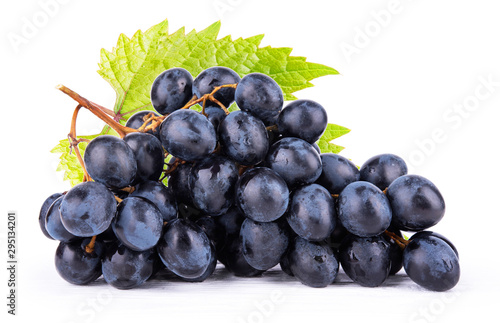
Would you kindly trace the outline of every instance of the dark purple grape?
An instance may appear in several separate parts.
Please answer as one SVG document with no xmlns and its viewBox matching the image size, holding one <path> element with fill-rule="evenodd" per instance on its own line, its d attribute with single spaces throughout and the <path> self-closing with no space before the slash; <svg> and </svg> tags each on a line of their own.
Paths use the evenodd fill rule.
<svg viewBox="0 0 500 323">
<path fill-rule="evenodd" d="M 317 184 L 310 184 L 301 187 L 293 192 L 290 204 L 290 208 L 286 216 L 288 223 L 294 232 L 301 237 L 310 241 L 321 241 L 327 239 L 335 228 L 336 218 L 336 214 L 334 206 L 334 200 L 328 191 L 323 187 Z"/>
<path fill-rule="evenodd" d="M 192 85 L 193 87 L 193 79 L 190 73 L 186 70 L 182 68 L 171 68 L 158 75 L 154 81 L 151 90 L 151 102 L 156 111 L 163 115 L 171 113 L 181 108 L 192 98 L 193 94 Z"/>
<path fill-rule="evenodd" d="M 123 139 L 127 143 L 134 153 L 137 165 L 137 171 L 134 183 L 140 183 L 147 180 L 157 181 L 162 173 L 164 162 L 164 153 L 162 145 L 158 138 L 150 134 L 146 133 L 135 132 L 127 134 Z"/>
<path fill-rule="evenodd" d="M 285 137 L 297 137 L 313 144 L 321 137 L 327 126 L 328 122 L 328 118 L 326 110 L 319 104 L 311 100 L 296 100 L 286 106 L 280 113 L 277 122 L 279 132 Z"/>
<path fill-rule="evenodd" d="M 39 225 L 42 232 L 46 237 L 52 240 L 54 240 L 54 239 L 47 231 L 45 226 L 46 222 L 47 212 L 52 203 L 57 199 L 62 196 L 62 193 L 55 193 L 51 195 L 44 201 L 40 210 L 39 217 Z"/>
<path fill-rule="evenodd" d="M 319 177 L 322 171 L 322 166 L 320 156 L 314 148 L 310 144 L 303 140 L 298 138 L 283 138 L 271 146 L 266 159 L 266 163 L 268 167 L 275 171 L 284 179 L 288 186 L 292 188 L 298 186 L 314 183 Z"/>
<path fill-rule="evenodd" d="M 266 222 L 274 221 L 282 216 L 287 209 L 289 201 L 289 191 L 285 181 L 275 172 L 268 168 L 258 167 L 246 171 L 240 178 L 236 186 L 236 200 L 240 209 L 244 212 L 245 216 L 255 221 Z"/>
<path fill-rule="evenodd" d="M 283 94 L 281 89 L 277 83 L 270 77 L 264 74 L 258 73 L 250 73 L 242 78 L 237 87 L 235 93 L 235 100 L 241 110 L 252 114 L 263 121 L 265 125 L 271 125 L 275 124 L 283 106 Z"/>
<path fill-rule="evenodd" d="M 371 158 L 364 163 L 360 169 L 360 180 L 370 182 L 382 190 L 384 190 L 397 178 L 401 176 L 406 175 L 408 171 L 407 166 L 403 159 L 401 157 L 391 154 L 381 154 Z"/>
<path fill-rule="evenodd" d="M 233 236 L 228 236 L 224 248 L 222 252 L 223 263 L 228 271 L 232 272 L 235 276 L 244 277 L 253 277 L 259 275 L 265 271 L 260 270 L 253 267 L 248 263 L 243 254 L 243 246 L 241 237 L 238 234 Z"/>
<path fill-rule="evenodd" d="M 228 84 L 235 84 L 240 81 L 240 77 L 236 72 L 229 68 L 220 66 L 216 66 L 207 69 L 201 72 L 195 79 L 193 83 L 193 93 L 199 98 L 206 94 L 211 93 L 215 87 Z M 235 93 L 235 88 L 222 88 L 215 93 L 213 96 L 227 108 L 234 101 Z M 208 100 L 207 99 L 205 107 L 219 106 L 214 102 Z"/>
<path fill-rule="evenodd" d="M 59 196 L 50 206 L 47 211 L 45 221 L 45 227 L 47 232 L 51 237 L 53 239 L 63 242 L 70 242 L 76 240 L 77 238 L 74 234 L 70 233 L 64 226 L 61 220 L 60 205 L 62 201 L 64 196 Z"/>
<path fill-rule="evenodd" d="M 268 135 L 265 125 L 257 118 L 248 113 L 241 111 L 234 111 L 227 116 L 221 123 L 219 127 L 219 132 L 220 140 L 224 153 L 233 159 L 238 163 L 244 165 L 254 165 L 263 161 L 268 151 L 269 145 Z"/>
<path fill-rule="evenodd" d="M 192 164 L 188 163 L 177 165 L 177 167 L 169 175 L 168 181 L 168 185 L 172 190 L 175 197 L 178 202 L 190 205 L 194 204 L 191 197 L 191 192 L 189 188 L 189 177 L 191 170 Z"/>
<path fill-rule="evenodd" d="M 204 116 L 196 111 L 183 109 L 176 111 L 171 114 L 162 122 L 160 130 L 160 137 L 163 147 L 173 156 L 185 161 L 194 161 L 203 159 L 211 153 L 216 148 L 216 134 L 212 123 Z"/>
<path fill-rule="evenodd" d="M 171 221 L 177 217 L 177 205 L 174 194 L 170 185 L 170 180 L 169 183 L 169 188 L 159 182 L 151 181 L 145 181 L 135 186 L 135 190 L 130 194 L 130 197 L 141 197 L 146 199 L 153 203 L 157 207 L 161 213 L 164 221 Z"/>
<path fill-rule="evenodd" d="M 66 193 L 60 205 L 61 220 L 65 228 L 71 233 L 80 237 L 91 237 L 99 234 L 108 229 L 116 213 L 116 201 L 112 193 L 104 185 L 97 182 L 85 182 L 76 185 Z"/>
<path fill-rule="evenodd" d="M 324 187 L 332 194 L 340 194 L 345 187 L 351 183 L 359 181 L 360 177 L 359 171 L 355 164 L 343 156 L 331 153 L 325 153 L 320 155 L 322 163 L 322 173 L 316 182 Z"/>
<path fill-rule="evenodd" d="M 101 276 L 101 261 L 103 257 L 105 249 L 103 243 L 97 240 L 94 245 L 92 252 L 86 252 L 86 246 L 91 242 L 90 238 L 80 239 L 76 241 L 67 243 L 61 242 L 56 250 L 55 261 L 56 270 L 63 279 L 72 284 L 81 285 L 89 284 Z"/>
<path fill-rule="evenodd" d="M 93 139 L 88 145 L 84 154 L 84 161 L 87 172 L 94 181 L 101 183 L 111 188 L 122 188 L 133 184 L 137 171 L 137 165 L 136 158 L 133 151 L 124 140 L 114 136 L 108 135 L 102 135 Z"/>
<path fill-rule="evenodd" d="M 422 176 L 414 175 L 406 175 L 398 178 L 392 182 L 387 191 L 387 195 L 392 209 L 394 226 L 399 229 L 405 231 L 419 231 L 427 229 L 438 223 L 443 218 L 445 211 L 445 203 L 441 194 L 435 185 L 430 181 Z"/>
</svg>

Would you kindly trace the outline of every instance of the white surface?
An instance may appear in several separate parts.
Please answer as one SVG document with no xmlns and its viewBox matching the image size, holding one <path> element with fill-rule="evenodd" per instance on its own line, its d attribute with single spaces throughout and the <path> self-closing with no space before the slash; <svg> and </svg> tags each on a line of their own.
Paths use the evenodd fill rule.
<svg viewBox="0 0 500 323">
<path fill-rule="evenodd" d="M 447 322 L 484 319 L 498 316 L 496 307 L 500 288 L 497 237 L 499 223 L 498 148 L 500 111 L 500 55 L 498 7 L 494 1 L 369 0 L 359 1 L 270 1 L 230 0 L 189 1 L 66 1 L 16 53 L 8 38 L 11 33 L 21 35 L 24 24 L 43 10 L 38 1 L 3 1 L 0 9 L 1 41 L 0 78 L 2 101 L 0 218 L 4 219 L 8 210 L 18 211 L 19 259 L 18 317 L 6 316 L 6 306 L 0 306 L 1 315 L 10 322 L 44 318 L 54 322 L 102 322 L 121 319 L 163 320 L 171 322 L 287 322 L 339 321 L 358 322 Z M 341 273 L 337 283 L 324 289 L 308 288 L 279 272 L 272 271 L 257 279 L 237 279 L 220 269 L 207 283 L 155 282 L 135 290 L 120 291 L 98 282 L 86 287 L 71 286 L 58 277 L 53 264 L 53 256 L 57 243 L 43 238 L 37 220 L 40 205 L 49 194 L 69 188 L 56 171 L 57 157 L 48 151 L 68 134 L 74 103 L 53 88 L 60 82 L 108 108 L 114 105 L 114 91 L 96 72 L 100 48 L 112 49 L 122 32 L 131 37 L 137 29 L 146 29 L 166 18 L 170 19 L 171 33 L 181 27 L 200 30 L 217 20 L 222 20 L 221 37 L 231 34 L 235 38 L 265 33 L 263 45 L 294 47 L 293 55 L 307 56 L 310 62 L 324 63 L 337 69 L 343 74 L 314 80 L 315 87 L 297 93 L 297 97 L 317 100 L 328 109 L 330 121 L 351 128 L 352 132 L 336 142 L 347 147 L 342 153 L 358 164 L 378 153 L 389 152 L 400 155 L 408 161 L 412 172 L 428 177 L 439 187 L 447 202 L 447 214 L 434 229 L 451 239 L 460 251 L 462 276 L 457 287 L 448 293 L 427 292 L 400 276 L 389 280 L 383 287 L 371 289 L 357 286 Z M 102 125 L 89 114 L 82 113 L 78 128 L 78 134 L 96 133 Z M 478 103 L 473 112 L 453 112 L 454 104 L 472 103 L 475 95 Z M 1 259 L 5 259 L 5 220 L 1 220 Z M 347 57 L 340 48 L 358 42 L 356 54 Z M 489 92 L 482 88 L 482 78 L 497 82 Z M 6 274 L 3 270 L 0 294 L 7 294 Z M 360 31 L 370 27 L 372 37 L 361 39 Z M 215 5 L 226 4 L 226 11 L 217 13 Z M 416 142 L 427 142 L 427 149 L 422 150 Z M 393 11 L 389 16 L 378 14 L 382 10 Z M 434 132 L 438 134 L 434 144 L 429 144 Z"/>
</svg>

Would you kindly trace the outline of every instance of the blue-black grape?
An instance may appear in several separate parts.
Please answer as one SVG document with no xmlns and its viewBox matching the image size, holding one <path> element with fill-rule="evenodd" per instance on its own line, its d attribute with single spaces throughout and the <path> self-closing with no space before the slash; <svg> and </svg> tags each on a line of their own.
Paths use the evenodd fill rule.
<svg viewBox="0 0 500 323">
<path fill-rule="evenodd" d="M 156 111 L 163 115 L 171 113 L 183 107 L 193 96 L 193 79 L 190 73 L 186 70 L 182 68 L 171 68 L 158 75 L 154 81 L 151 90 L 151 102 Z"/>
<path fill-rule="evenodd" d="M 258 167 L 246 171 L 240 178 L 236 186 L 236 200 L 238 205 L 247 217 L 255 221 L 268 222 L 273 221 L 281 217 L 287 209 L 289 201 L 289 190 L 284 180 L 274 171 L 268 168 Z"/>
<path fill-rule="evenodd" d="M 267 131 L 265 125 L 257 118 L 248 113 L 241 111 L 234 111 L 223 120 L 219 126 L 219 134 L 220 140 L 224 153 L 233 159 L 238 163 L 244 165 L 254 165 L 264 160 L 269 148 L 269 143 Z"/>
<path fill-rule="evenodd" d="M 261 270 L 267 270 L 277 265 L 280 261 L 287 250 L 289 242 L 289 230 L 285 222 L 279 220 L 272 222 L 256 222 L 247 218 L 243 223 L 241 227 L 240 235 L 242 243 L 242 252 L 245 259 L 251 267 Z"/>
<path fill-rule="evenodd" d="M 84 161 L 87 172 L 94 181 L 101 183 L 111 188 L 122 188 L 133 184 L 137 171 L 137 165 L 136 158 L 133 151 L 124 140 L 114 136 L 108 135 L 102 135 L 93 139 L 88 145 L 84 154 Z"/>
<path fill-rule="evenodd" d="M 212 258 L 211 243 L 204 231 L 197 225 L 188 220 L 181 219 L 177 219 L 168 223 L 157 246 L 158 254 L 166 267 L 177 275 L 184 278 L 193 279 L 202 276 L 210 265 Z"/>
<path fill-rule="evenodd" d="M 339 195 L 338 210 L 338 217 L 343 226 L 350 232 L 361 237 L 370 237 L 378 235 L 384 232 L 391 224 L 392 214 L 388 199 L 381 190 L 374 185 L 368 182 L 364 182 L 360 181 L 349 184 Z"/>
<path fill-rule="evenodd" d="M 416 175 L 406 175 L 398 178 L 392 182 L 387 191 L 387 195 L 392 209 L 394 226 L 399 229 L 406 231 L 420 231 L 431 227 L 439 222 L 445 214 L 445 202 L 440 192 L 434 184 L 424 177 Z"/>
<path fill-rule="evenodd" d="M 385 234 L 381 235 L 390 245 L 389 252 L 391 263 L 391 267 L 389 275 L 394 275 L 402 269 L 403 265 L 403 249 L 391 238 Z M 403 238 L 401 231 L 390 226 L 387 231 L 394 233 L 397 237 Z"/>
<path fill-rule="evenodd" d="M 162 122 L 160 130 L 160 137 L 163 147 L 172 155 L 185 161 L 194 161 L 203 159 L 211 153 L 216 148 L 216 135 L 215 130 L 211 122 L 206 117 L 199 113 L 192 110 L 183 110 L 176 111 L 171 114 Z"/>
<path fill-rule="evenodd" d="M 149 114 L 153 114 L 158 117 L 160 116 L 159 114 L 153 111 L 145 110 L 134 113 L 129 119 L 128 119 L 125 125 L 127 127 L 134 129 L 138 129 L 143 126 L 144 122 L 145 122 L 144 117 Z M 153 130 L 147 130 L 149 131 L 145 132 L 153 135 L 159 139 L 159 129 L 158 127 Z M 146 126 L 152 125 L 152 121 L 149 121 Z"/>
<path fill-rule="evenodd" d="M 118 242 L 116 242 L 106 249 L 102 264 L 102 273 L 105 281 L 112 286 L 119 289 L 129 289 L 137 287 L 141 285 L 153 274 L 154 266 L 157 256 L 154 249 L 150 249 L 143 251 L 134 251 L 126 247 Z"/>
<path fill-rule="evenodd" d="M 451 289 L 458 283 L 460 276 L 460 269 L 458 256 L 447 242 L 435 236 L 429 235 L 425 235 L 420 237 L 410 239 L 410 241 L 403 254 L 403 263 L 406 272 L 411 279 L 419 285 L 427 289 L 435 291 L 445 291 Z"/>
<path fill-rule="evenodd" d="M 211 244 L 211 255 L 210 262 L 206 270 L 201 276 L 194 278 L 187 278 L 181 277 L 182 280 L 189 282 L 202 282 L 204 281 L 210 276 L 214 273 L 217 263 L 217 258 L 215 245 Z"/>
<path fill-rule="evenodd" d="M 135 132 L 126 135 L 123 139 L 127 143 L 134 153 L 136 159 L 137 167 L 136 177 L 135 178 L 134 183 L 140 183 L 147 180 L 157 181 L 159 178 L 163 170 L 164 161 L 163 160 L 164 154 L 162 145 L 158 138 L 150 134 L 146 133 Z"/>
<path fill-rule="evenodd" d="M 293 192 L 290 204 L 290 208 L 286 216 L 288 222 L 293 231 L 303 238 L 312 241 L 320 241 L 328 238 L 335 228 L 336 220 L 336 214 L 334 205 L 334 201 L 330 193 L 323 187 L 317 184 L 310 184 L 301 187 Z"/>
<path fill-rule="evenodd" d="M 40 210 L 39 217 L 39 225 L 42 232 L 46 237 L 53 240 L 51 236 L 47 231 L 45 226 L 46 222 L 47 212 L 53 202 L 57 199 L 62 196 L 62 193 L 55 193 L 51 195 L 44 201 Z"/>
<path fill-rule="evenodd" d="M 220 225 L 216 219 L 221 217 L 204 216 L 196 220 L 195 224 L 199 226 L 205 233 L 212 243 L 215 248 L 217 252 L 221 250 L 225 242 L 225 229 Z"/>
<path fill-rule="evenodd" d="M 70 233 L 64 226 L 61 220 L 60 205 L 62 201 L 64 196 L 59 196 L 50 206 L 47 211 L 45 221 L 45 227 L 47 232 L 51 238 L 63 242 L 70 242 L 76 240 L 77 238 L 74 234 Z"/>
<path fill-rule="evenodd" d="M 328 122 L 327 112 L 321 105 L 314 101 L 310 100 L 296 100 L 289 104 L 281 111 L 277 120 L 278 131 L 285 137 L 297 137 L 306 141 L 312 144 L 318 140 L 326 129 Z"/>
<path fill-rule="evenodd" d="M 227 236 L 226 243 L 222 252 L 223 253 L 221 262 L 225 265 L 226 269 L 231 272 L 236 276 L 243 277 L 251 277 L 259 275 L 264 272 L 251 266 L 245 258 L 243 254 L 243 245 L 241 236 L 237 235 L 230 235 L 232 236 Z"/>
<path fill-rule="evenodd" d="M 240 81 L 240 77 L 236 72 L 229 68 L 220 66 L 215 66 L 202 71 L 194 80 L 193 85 L 193 93 L 199 98 L 206 94 L 211 93 L 215 87 L 228 84 L 235 84 Z M 229 107 L 234 100 L 235 96 L 235 89 L 229 87 L 227 88 L 222 88 L 215 93 L 214 97 L 226 107 Z M 214 102 L 207 100 L 205 107 L 215 106 L 219 106 Z"/>
<path fill-rule="evenodd" d="M 390 249 L 390 245 L 382 236 L 378 236 L 365 238 L 356 236 L 351 234 L 342 241 L 339 251 L 339 257 L 342 267 L 347 275 L 355 282 L 363 286 L 370 287 L 376 287 L 384 283 L 388 276 L 391 268 Z"/>
<path fill-rule="evenodd" d="M 282 109 L 284 100 L 282 91 L 278 84 L 270 77 L 264 74 L 258 73 L 250 73 L 242 78 L 237 87 L 235 93 L 235 99 L 237 104 L 241 110 L 252 114 L 263 121 L 265 125 L 271 125 L 275 124 Z"/>
<path fill-rule="evenodd" d="M 70 283 L 78 285 L 84 285 L 94 281 L 101 276 L 101 261 L 103 257 L 105 249 L 103 243 L 97 240 L 94 245 L 92 253 L 87 252 L 86 247 L 90 242 L 91 238 L 85 238 L 70 243 L 61 242 L 56 250 L 55 261 L 56 270 L 63 279 Z"/>
<path fill-rule="evenodd" d="M 320 155 L 317 152 L 310 144 L 303 140 L 298 138 L 283 138 L 270 147 L 266 160 L 267 166 L 278 173 L 285 181 L 289 187 L 294 187 L 314 183 L 319 177 L 322 171 L 322 167 Z"/>
<path fill-rule="evenodd" d="M 290 269 L 294 276 L 302 283 L 311 287 L 325 287 L 333 283 L 338 273 L 339 265 L 338 261 L 331 248 L 325 242 L 314 242 L 308 241 L 300 237 L 296 237 L 287 255 Z"/>
<path fill-rule="evenodd" d="M 163 221 L 169 221 L 175 219 L 177 216 L 177 205 L 175 197 L 169 182 L 169 188 L 159 182 L 151 181 L 145 181 L 135 186 L 135 190 L 128 196 L 133 197 L 141 197 L 146 199 L 153 203 L 159 210 L 162 215 Z"/>
<path fill-rule="evenodd" d="M 207 119 L 211 122 L 214 127 L 214 128 L 218 133 L 218 129 L 221 122 L 225 119 L 226 115 L 226 113 L 218 106 L 216 107 L 209 107 L 205 108 L 205 114 L 207 115 Z"/>
<path fill-rule="evenodd" d="M 410 240 L 414 239 L 418 239 L 427 236 L 433 236 L 442 240 L 446 242 L 452 249 L 456 254 L 457 256 L 457 258 L 459 258 L 459 254 L 457 249 L 453 243 L 447 238 L 441 234 L 431 231 L 421 231 L 416 233 L 411 236 Z"/>
<path fill-rule="evenodd" d="M 146 199 L 141 197 L 132 196 L 125 199 L 118 205 L 116 216 L 112 224 L 113 231 L 122 244 L 128 248 L 135 251 L 143 251 L 154 247 L 158 242 L 162 233 L 163 219 L 162 213 L 153 203 Z"/>
<path fill-rule="evenodd" d="M 408 171 L 407 166 L 403 159 L 401 157 L 391 154 L 381 154 L 371 158 L 364 163 L 360 169 L 360 180 L 370 182 L 382 190 L 384 190 L 397 178 L 401 176 L 406 175 Z"/>
<path fill-rule="evenodd" d="M 169 174 L 168 185 L 172 190 L 178 203 L 182 203 L 192 205 L 193 203 L 191 196 L 191 192 L 189 188 L 189 177 L 191 170 L 192 164 L 188 163 L 177 165 L 177 167 Z"/>
<path fill-rule="evenodd" d="M 189 185 L 193 202 L 196 207 L 209 215 L 217 216 L 226 212 L 233 203 L 236 183 L 238 179 L 238 169 L 235 163 L 229 159 L 221 156 L 214 155 L 194 165 L 189 176 Z"/>
<path fill-rule="evenodd" d="M 104 185 L 97 182 L 85 182 L 76 185 L 67 192 L 62 201 L 60 206 L 61 220 L 65 228 L 71 233 L 80 237 L 90 237 L 104 232 L 110 225 L 116 212 L 116 201 L 113 195 Z"/>
<path fill-rule="evenodd" d="M 317 183 L 323 186 L 332 194 L 340 194 L 345 187 L 351 183 L 359 181 L 360 177 L 359 171 L 355 164 L 343 156 L 331 153 L 324 153 L 320 155 L 322 163 L 322 172 L 317 181 Z"/>
</svg>

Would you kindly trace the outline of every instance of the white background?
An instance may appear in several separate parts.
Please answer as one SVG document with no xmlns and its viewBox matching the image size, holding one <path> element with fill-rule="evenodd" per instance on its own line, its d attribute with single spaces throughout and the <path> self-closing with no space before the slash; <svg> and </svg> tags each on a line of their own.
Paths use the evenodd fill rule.
<svg viewBox="0 0 500 323">
<path fill-rule="evenodd" d="M 59 1 L 51 16 L 32 34 L 23 34 L 24 26 L 45 11 L 38 1 L 3 1 L 0 9 L 1 39 L 0 79 L 1 107 L 1 236 L 0 259 L 6 259 L 5 231 L 7 210 L 18 211 L 19 263 L 18 317 L 6 315 L 6 271 L 2 270 L 0 286 L 0 313 L 10 322 L 44 318 L 53 322 L 100 322 L 123 319 L 160 320 L 172 322 L 277 322 L 325 321 L 424 322 L 480 321 L 489 317 L 498 318 L 499 260 L 497 238 L 500 212 L 498 206 L 500 172 L 498 168 L 500 77 L 499 8 L 494 1 L 419 0 L 305 1 L 206 0 L 202 1 Z M 446 293 L 434 293 L 423 290 L 401 275 L 390 280 L 381 288 L 363 288 L 354 284 L 344 275 L 339 275 L 338 283 L 323 289 L 309 288 L 275 270 L 257 279 L 237 279 L 220 268 L 216 276 L 201 284 L 156 281 L 136 290 L 120 291 L 99 282 L 87 287 L 70 286 L 54 271 L 53 256 L 58 243 L 46 239 L 40 232 L 37 219 L 41 204 L 48 195 L 68 189 L 69 185 L 56 171 L 57 157 L 48 151 L 68 134 L 74 102 L 53 88 L 62 83 L 101 105 L 113 108 L 115 91 L 96 73 L 100 48 L 112 49 L 121 32 L 131 37 L 138 28 L 144 30 L 168 17 L 172 32 L 183 26 L 200 31 L 219 19 L 222 23 L 220 37 L 230 34 L 235 38 L 266 33 L 262 45 L 294 47 L 292 54 L 336 68 L 342 75 L 324 77 L 313 81 L 315 87 L 296 93 L 298 97 L 316 100 L 328 109 L 329 121 L 351 128 L 352 132 L 336 142 L 347 147 L 342 153 L 359 165 L 375 154 L 390 152 L 406 158 L 411 171 L 431 179 L 440 189 L 446 200 L 447 210 L 445 217 L 434 229 L 452 240 L 460 251 L 462 277 L 457 287 Z M 83 112 L 78 127 L 79 134 L 90 134 L 100 130 L 101 122 Z M 15 46 L 8 39 L 14 35 L 25 38 L 25 43 Z"/>
</svg>

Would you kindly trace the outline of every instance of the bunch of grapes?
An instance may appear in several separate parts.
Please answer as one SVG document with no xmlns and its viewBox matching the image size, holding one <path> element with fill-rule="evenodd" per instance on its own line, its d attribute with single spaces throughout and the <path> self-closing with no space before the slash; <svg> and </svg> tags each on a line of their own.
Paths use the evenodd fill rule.
<svg viewBox="0 0 500 323">
<path fill-rule="evenodd" d="M 130 117 L 121 137 L 102 135 L 90 141 L 83 156 L 84 182 L 63 193 L 53 194 L 43 203 L 39 218 L 41 229 L 48 238 L 60 241 L 55 258 L 56 269 L 63 278 L 72 284 L 88 284 L 102 275 L 106 282 L 117 288 L 126 289 L 140 286 L 160 270 L 168 271 L 186 281 L 201 282 L 214 272 L 218 261 L 237 276 L 255 276 L 280 264 L 283 271 L 309 286 L 324 287 L 333 283 L 341 266 L 353 281 L 363 286 L 377 287 L 403 267 L 410 278 L 427 289 L 438 291 L 448 290 L 457 284 L 460 273 L 457 250 L 447 238 L 428 229 L 440 221 L 445 211 L 444 199 L 434 184 L 424 177 L 407 174 L 407 166 L 400 157 L 390 154 L 377 155 L 369 160 L 359 169 L 349 160 L 337 154 L 322 153 L 316 143 L 327 128 L 327 113 L 321 105 L 311 100 L 296 100 L 284 107 L 283 93 L 277 83 L 266 74 L 252 73 L 242 77 L 227 67 L 211 67 L 194 78 L 183 68 L 173 68 L 161 73 L 152 84 L 151 101 L 156 111 L 141 111 Z M 408 241 L 400 231 L 416 232 Z M 239 109 L 229 113 L 227 109 L 234 101 Z M 82 105 L 92 104 L 78 96 Z M 168 186 L 162 184 L 168 176 Z M 171 156 L 167 164 L 164 156 Z"/>
</svg>

